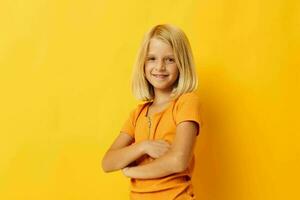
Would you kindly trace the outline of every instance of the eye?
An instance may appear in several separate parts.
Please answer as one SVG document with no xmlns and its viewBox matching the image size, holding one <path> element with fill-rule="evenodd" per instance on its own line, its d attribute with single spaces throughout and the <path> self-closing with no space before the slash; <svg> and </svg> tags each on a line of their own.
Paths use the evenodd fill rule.
<svg viewBox="0 0 300 200">
<path fill-rule="evenodd" d="M 151 60 L 149 61 L 154 60 L 156 59 L 153 57 L 148 57 L 147 60 Z"/>
<path fill-rule="evenodd" d="M 167 62 L 170 63 L 172 63 L 176 61 L 172 58 L 167 58 Z"/>
</svg>

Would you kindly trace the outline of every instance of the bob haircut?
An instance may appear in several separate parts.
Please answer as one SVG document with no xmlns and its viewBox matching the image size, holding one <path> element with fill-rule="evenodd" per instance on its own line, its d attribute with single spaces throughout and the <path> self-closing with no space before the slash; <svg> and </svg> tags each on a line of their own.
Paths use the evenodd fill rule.
<svg viewBox="0 0 300 200">
<path fill-rule="evenodd" d="M 196 90 L 198 85 L 198 81 L 195 69 L 195 66 L 191 48 L 187 37 L 183 31 L 177 27 L 173 25 L 167 24 L 160 24 L 153 27 L 145 34 L 139 49 L 137 55 L 133 70 L 132 77 L 131 87 L 133 95 L 139 100 L 146 101 L 150 101 L 154 100 L 154 89 L 152 85 L 147 81 L 145 74 L 145 62 L 149 47 L 150 39 L 155 38 L 159 39 L 164 42 L 168 44 L 172 47 L 176 63 L 179 71 L 179 75 L 176 81 L 173 86 L 173 89 L 171 93 L 171 99 L 176 99 L 181 95 L 185 93 L 192 92 Z"/>
</svg>

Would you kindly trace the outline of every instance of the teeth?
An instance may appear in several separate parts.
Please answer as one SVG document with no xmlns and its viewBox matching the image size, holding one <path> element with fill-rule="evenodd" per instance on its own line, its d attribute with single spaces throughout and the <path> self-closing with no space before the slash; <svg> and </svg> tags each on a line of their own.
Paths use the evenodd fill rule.
<svg viewBox="0 0 300 200">
<path fill-rule="evenodd" d="M 168 75 L 153 75 L 156 77 L 166 77 Z"/>
</svg>

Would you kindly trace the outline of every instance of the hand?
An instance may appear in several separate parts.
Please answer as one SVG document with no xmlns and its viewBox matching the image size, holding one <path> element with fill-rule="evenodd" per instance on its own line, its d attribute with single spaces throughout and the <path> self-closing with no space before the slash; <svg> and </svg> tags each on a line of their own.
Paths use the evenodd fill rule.
<svg viewBox="0 0 300 200">
<path fill-rule="evenodd" d="M 161 140 L 146 140 L 143 142 L 143 146 L 144 152 L 150 156 L 150 157 L 154 158 L 158 158 L 165 154 L 167 152 L 168 152 L 171 146 L 166 140 L 159 139 Z"/>
<path fill-rule="evenodd" d="M 130 168 L 131 167 L 126 167 L 122 169 L 122 173 L 126 176 L 129 177 L 129 173 L 128 172 Z"/>
</svg>

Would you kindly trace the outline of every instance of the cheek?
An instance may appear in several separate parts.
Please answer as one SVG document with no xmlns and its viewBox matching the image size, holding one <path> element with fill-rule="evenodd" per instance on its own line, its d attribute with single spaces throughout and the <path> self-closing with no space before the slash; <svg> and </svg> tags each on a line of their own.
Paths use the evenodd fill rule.
<svg viewBox="0 0 300 200">
<path fill-rule="evenodd" d="M 149 63 L 145 65 L 145 72 L 150 73 L 152 72 L 155 67 L 156 66 L 152 63 Z"/>
<path fill-rule="evenodd" d="M 174 66 L 172 66 L 171 71 L 174 75 L 178 75 L 179 73 L 179 71 L 176 65 Z"/>
<path fill-rule="evenodd" d="M 155 67 L 154 63 L 147 63 L 146 65 L 145 63 L 145 68 L 148 69 L 149 72 L 152 68 L 153 70 L 154 65 Z"/>
<path fill-rule="evenodd" d="M 151 68 L 148 66 L 146 66 L 144 67 L 145 75 L 147 78 L 150 78 L 151 74 Z"/>
</svg>

